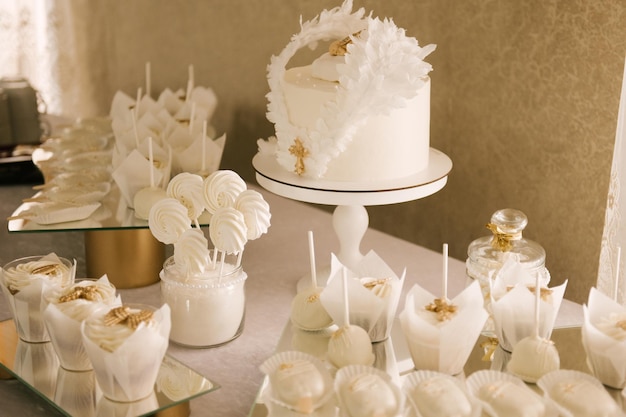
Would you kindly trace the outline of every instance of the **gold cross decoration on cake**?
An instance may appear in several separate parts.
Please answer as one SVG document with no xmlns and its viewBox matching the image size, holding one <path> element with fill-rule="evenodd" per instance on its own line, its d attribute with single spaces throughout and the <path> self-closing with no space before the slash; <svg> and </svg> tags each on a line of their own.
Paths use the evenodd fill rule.
<svg viewBox="0 0 626 417">
<path fill-rule="evenodd" d="M 294 166 L 294 170 L 296 174 L 301 175 L 305 172 L 305 168 L 304 159 L 309 155 L 309 151 L 304 146 L 300 138 L 295 138 L 294 144 L 288 148 L 290 154 L 296 156 L 296 162 Z"/>
</svg>

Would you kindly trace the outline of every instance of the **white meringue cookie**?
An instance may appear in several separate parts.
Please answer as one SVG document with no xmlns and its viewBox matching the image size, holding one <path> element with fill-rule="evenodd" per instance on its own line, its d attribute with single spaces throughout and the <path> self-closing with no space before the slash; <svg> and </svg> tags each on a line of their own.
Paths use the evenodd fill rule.
<svg viewBox="0 0 626 417">
<path fill-rule="evenodd" d="M 232 207 L 240 193 L 246 190 L 247 186 L 241 177 L 233 171 L 229 170 L 220 170 L 211 174 L 204 180 L 203 187 L 203 199 L 206 210 L 212 214 L 218 209 L 224 207 Z"/>
<path fill-rule="evenodd" d="M 211 219 L 211 223 L 209 229 L 210 238 L 216 249 L 230 254 L 242 252 L 247 241 L 247 227 L 244 219 L 244 215 L 233 207 L 223 207 L 216 210 Z"/>
<path fill-rule="evenodd" d="M 271 215 L 269 205 L 264 199 L 261 193 L 254 190 L 245 190 L 238 195 L 233 206 L 243 214 L 246 225 L 248 229 L 247 236 L 248 240 L 255 240 L 267 232 L 270 225 Z"/>
<path fill-rule="evenodd" d="M 195 220 L 201 215 L 204 210 L 204 203 L 202 198 L 203 178 L 199 175 L 186 172 L 182 172 L 171 179 L 167 187 L 166 192 L 168 197 L 174 198 L 181 202 L 188 210 L 188 216 L 190 220 Z"/>
<path fill-rule="evenodd" d="M 156 202 L 151 209 L 148 218 L 149 227 L 154 237 L 159 241 L 166 244 L 171 244 L 176 242 L 184 231 L 191 228 L 187 208 L 174 198 L 165 198 Z"/>
</svg>

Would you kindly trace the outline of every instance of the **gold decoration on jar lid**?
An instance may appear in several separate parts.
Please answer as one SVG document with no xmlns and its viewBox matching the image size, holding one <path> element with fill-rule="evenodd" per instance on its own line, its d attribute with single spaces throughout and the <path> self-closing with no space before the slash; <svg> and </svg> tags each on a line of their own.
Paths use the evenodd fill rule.
<svg viewBox="0 0 626 417">
<path fill-rule="evenodd" d="M 485 226 L 493 233 L 493 238 L 491 242 L 491 246 L 495 249 L 504 252 L 508 252 L 513 248 L 512 241 L 519 240 L 521 237 L 521 232 L 512 233 L 503 231 L 500 227 L 493 223 L 489 223 Z"/>
<path fill-rule="evenodd" d="M 296 162 L 294 166 L 294 172 L 299 175 L 301 175 L 305 172 L 305 168 L 304 159 L 309 156 L 309 150 L 305 148 L 300 138 L 295 138 L 294 144 L 288 148 L 290 154 L 296 156 Z"/>
<path fill-rule="evenodd" d="M 436 313 L 438 321 L 445 321 L 449 320 L 453 317 L 457 310 L 457 306 L 450 303 L 446 300 L 441 298 L 436 298 L 432 303 L 425 306 L 426 310 L 431 312 Z"/>
</svg>

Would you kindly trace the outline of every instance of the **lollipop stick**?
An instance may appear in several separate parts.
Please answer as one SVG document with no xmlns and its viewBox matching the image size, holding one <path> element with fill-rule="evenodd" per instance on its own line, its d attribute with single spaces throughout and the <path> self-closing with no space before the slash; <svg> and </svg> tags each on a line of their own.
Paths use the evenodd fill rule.
<svg viewBox="0 0 626 417">
<path fill-rule="evenodd" d="M 619 278 L 620 274 L 621 252 L 621 246 L 617 247 L 616 261 L 614 283 L 613 299 L 617 302 L 618 297 L 619 293 Z"/>
<path fill-rule="evenodd" d="M 148 60 L 145 65 L 146 81 L 146 94 L 149 98 L 151 95 L 151 64 Z"/>
<path fill-rule="evenodd" d="M 188 79 L 186 97 L 186 101 L 190 101 L 192 91 L 194 87 L 194 70 L 193 65 L 189 65 L 188 70 Z"/>
<path fill-rule="evenodd" d="M 214 270 L 216 267 L 217 259 L 217 255 L 218 251 L 217 248 L 214 248 L 213 252 L 213 256 L 212 263 Z"/>
<path fill-rule="evenodd" d="M 311 278 L 311 282 L 312 288 L 317 288 L 316 268 L 315 261 L 315 255 L 313 235 L 313 231 L 308 231 L 309 256 L 310 262 Z"/>
<path fill-rule="evenodd" d="M 152 137 L 148 137 L 149 153 L 150 178 L 150 185 L 153 189 L 155 187 L 154 170 L 154 163 L 153 150 Z"/>
<path fill-rule="evenodd" d="M 349 314 L 349 306 L 347 282 L 348 278 L 347 277 L 347 269 L 348 268 L 344 267 L 342 273 L 343 286 L 344 306 L 344 323 L 345 327 L 350 325 Z"/>
<path fill-rule="evenodd" d="M 220 261 L 220 267 L 218 277 L 218 283 L 221 282 L 221 279 L 223 275 L 224 266 L 225 260 L 225 256 L 226 252 L 224 251 L 221 252 Z"/>
<path fill-rule="evenodd" d="M 447 296 L 448 290 L 447 288 L 448 284 L 448 244 L 444 242 L 443 247 L 443 264 L 442 287 L 442 298 L 444 301 L 448 300 L 448 294 Z"/>
<path fill-rule="evenodd" d="M 237 267 L 239 267 L 240 266 L 242 262 L 242 258 L 243 250 L 238 253 L 237 262 Z"/>
</svg>

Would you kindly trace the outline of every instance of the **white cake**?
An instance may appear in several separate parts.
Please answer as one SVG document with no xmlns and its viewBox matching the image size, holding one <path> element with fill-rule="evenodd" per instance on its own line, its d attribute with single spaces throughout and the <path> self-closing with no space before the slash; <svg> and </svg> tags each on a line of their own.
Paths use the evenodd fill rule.
<svg viewBox="0 0 626 417">
<path fill-rule="evenodd" d="M 392 180 L 408 177 L 425 169 L 429 163 L 430 97 L 430 80 L 428 76 L 432 66 L 421 60 L 436 48 L 432 45 L 421 48 L 415 39 L 409 37 L 389 19 L 381 20 L 364 15 L 364 9 L 352 13 L 352 1 L 348 0 L 340 7 L 322 12 L 318 18 L 302 24 L 302 31 L 295 35 L 279 56 L 273 57 L 267 73 L 270 90 L 267 118 L 275 124 L 276 137 L 267 142 L 259 141 L 260 152 L 273 154 L 280 166 L 301 176 L 336 181 L 360 182 L 378 180 Z M 329 49 L 310 65 L 286 69 L 287 64 L 299 48 L 327 39 L 336 39 Z M 337 41 L 343 48 L 337 48 Z"/>
</svg>

